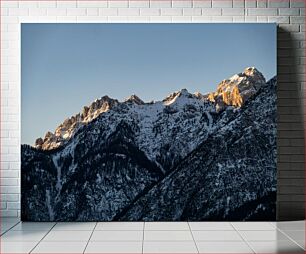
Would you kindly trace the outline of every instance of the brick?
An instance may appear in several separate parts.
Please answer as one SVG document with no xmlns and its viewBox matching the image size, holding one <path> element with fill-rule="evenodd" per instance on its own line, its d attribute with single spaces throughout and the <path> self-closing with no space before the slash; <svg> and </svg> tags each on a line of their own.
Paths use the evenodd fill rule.
<svg viewBox="0 0 306 254">
<path fill-rule="evenodd" d="M 242 23 L 245 21 L 245 17 L 243 16 L 233 16 L 233 22 Z"/>
<path fill-rule="evenodd" d="M 304 24 L 305 22 L 305 17 L 299 16 L 290 16 L 290 23 L 295 24 Z"/>
<path fill-rule="evenodd" d="M 172 20 L 170 16 L 150 16 L 152 17 L 148 17 L 150 18 L 150 22 L 159 23 L 171 22 Z"/>
<path fill-rule="evenodd" d="M 279 11 L 279 15 L 284 16 L 289 15 L 287 16 L 292 16 L 292 15 L 296 16 L 300 14 L 298 13 L 300 13 L 298 8 L 280 8 Z"/>
<path fill-rule="evenodd" d="M 244 8 L 245 6 L 244 0 L 233 0 L 233 7 L 236 8 Z"/>
<path fill-rule="evenodd" d="M 202 15 L 202 9 L 200 8 L 184 8 L 183 11 L 183 15 L 186 16 L 197 16 Z"/>
<path fill-rule="evenodd" d="M 172 16 L 172 22 L 177 23 L 185 23 L 185 22 L 187 23 L 192 21 L 192 17 L 190 16 Z"/>
<path fill-rule="evenodd" d="M 108 1 L 108 7 L 113 8 L 126 8 L 130 5 L 129 4 L 127 0 L 121 0 L 117 1 Z"/>
<path fill-rule="evenodd" d="M 255 8 L 256 6 L 256 0 L 245 0 L 245 7 L 248 8 Z"/>
<path fill-rule="evenodd" d="M 18 8 L 18 1 L 1 1 L 1 8 Z"/>
<path fill-rule="evenodd" d="M 257 7 L 260 8 L 266 8 L 268 5 L 267 0 L 257 0 Z"/>
<path fill-rule="evenodd" d="M 305 1 L 303 0 L 290 0 L 290 7 L 305 7 Z"/>
<path fill-rule="evenodd" d="M 171 0 L 150 0 L 150 8 L 168 8 L 172 7 Z"/>
<path fill-rule="evenodd" d="M 304 191 L 305 193 L 304 186 L 278 186 L 279 194 L 298 194 L 300 195 L 304 193 Z"/>
<path fill-rule="evenodd" d="M 4 217 L 18 217 L 18 211 L 16 210 L 2 210 L 1 212 L 1 216 Z"/>
<path fill-rule="evenodd" d="M 58 8 L 50 8 L 52 9 L 47 9 L 47 15 L 50 16 L 65 16 L 67 13 L 67 9 L 65 8 L 60 9 Z"/>
<path fill-rule="evenodd" d="M 192 16 L 192 21 L 195 22 L 204 23 L 208 23 L 212 21 L 212 17 L 210 16 L 194 16 L 193 18 Z"/>
<path fill-rule="evenodd" d="M 278 179 L 285 178 L 283 179 L 290 178 L 304 178 L 305 176 L 305 172 L 303 170 L 299 171 L 294 171 L 290 170 L 286 171 L 282 171 L 278 170 Z"/>
<path fill-rule="evenodd" d="M 99 8 L 99 15 L 102 16 L 117 16 L 118 14 L 118 9 L 116 8 Z"/>
<path fill-rule="evenodd" d="M 305 182 L 305 179 L 279 179 L 278 181 L 278 185 L 281 186 L 303 186 Z"/>
<path fill-rule="evenodd" d="M 57 5 L 56 1 L 39 1 L 38 3 L 38 7 L 41 8 L 56 8 L 57 6 Z"/>
<path fill-rule="evenodd" d="M 5 178 L 1 177 L 1 180 L 0 185 L 3 186 L 15 186 L 13 185 L 17 186 L 19 184 L 19 180 L 16 178 Z"/>
<path fill-rule="evenodd" d="M 7 202 L 7 208 L 9 209 L 13 209 L 11 210 L 16 209 L 20 209 L 20 203 L 18 202 Z"/>
<path fill-rule="evenodd" d="M 68 8 L 67 11 L 67 15 L 70 16 L 85 16 L 86 14 L 86 9 L 84 8 Z"/>
<path fill-rule="evenodd" d="M 172 7 L 177 8 L 189 8 L 187 7 L 191 8 L 193 4 L 192 0 L 173 0 L 172 3 Z"/>
<path fill-rule="evenodd" d="M 3 176 L 3 178 L 18 178 L 19 176 L 19 170 L 5 170 L 1 170 L 1 180 Z M 2 169 L 2 167 L 0 168 Z"/>
<path fill-rule="evenodd" d="M 202 8 L 202 15 L 205 16 L 221 16 L 222 12 L 221 8 Z"/>
<path fill-rule="evenodd" d="M 139 16 L 140 14 L 140 10 L 137 8 L 119 8 L 118 11 L 119 16 Z"/>
<path fill-rule="evenodd" d="M 27 8 L 10 8 L 9 11 L 9 16 L 28 16 L 29 14 L 29 9 Z"/>
<path fill-rule="evenodd" d="M 108 4 L 107 1 L 101 1 L 97 0 L 99 1 L 94 1 L 90 0 L 92 1 L 77 1 L 77 7 L 84 8 L 107 8 Z"/>
<path fill-rule="evenodd" d="M 251 8 L 247 9 L 247 15 L 254 16 L 276 16 L 277 14 L 277 9 L 275 8 Z"/>
<path fill-rule="evenodd" d="M 278 32 L 299 32 L 300 30 L 300 26 L 296 24 L 281 24 L 277 27 L 279 27 Z"/>
<path fill-rule="evenodd" d="M 57 8 L 76 8 L 77 6 L 77 1 L 71 1 L 73 0 L 65 1 L 64 1 L 60 0 L 62 1 L 57 1 Z"/>
<path fill-rule="evenodd" d="M 269 18 L 268 16 L 268 21 L 270 22 L 274 22 L 280 24 L 289 24 L 289 17 L 287 16 L 270 16 Z"/>
<path fill-rule="evenodd" d="M 0 209 L 3 210 L 7 208 L 7 203 L 5 202 L 1 202 L 0 205 Z"/>
<path fill-rule="evenodd" d="M 98 16 L 99 14 L 99 9 L 97 8 L 87 8 L 86 11 L 88 16 Z"/>
<path fill-rule="evenodd" d="M 269 21 L 268 22 L 268 17 L 264 16 L 258 16 L 257 18 L 257 22 L 262 23 L 268 23 Z"/>
<path fill-rule="evenodd" d="M 284 154 L 295 155 L 299 154 L 304 155 L 305 152 L 303 147 L 280 147 L 279 150 L 279 154 Z"/>
<path fill-rule="evenodd" d="M 279 8 L 284 7 L 289 7 L 290 4 L 288 0 L 268 0 L 268 7 L 275 7 Z"/>
<path fill-rule="evenodd" d="M 9 14 L 9 9 L 7 8 L 1 8 L 1 16 L 8 16 Z"/>
<path fill-rule="evenodd" d="M 249 22 L 254 23 L 255 22 L 256 23 L 257 21 L 257 17 L 255 16 L 245 16 L 245 22 Z"/>
<path fill-rule="evenodd" d="M 222 22 L 228 23 L 226 22 L 231 22 L 233 21 L 233 17 L 229 16 L 213 16 L 212 18 L 212 22 L 220 22 L 224 23 Z"/>
<path fill-rule="evenodd" d="M 143 16 L 159 16 L 161 12 L 160 9 L 156 8 L 143 8 L 145 9 L 140 9 L 140 15 Z"/>
<path fill-rule="evenodd" d="M 194 0 L 193 3 L 193 7 L 196 8 L 207 8 L 212 7 L 212 3 L 211 0 Z"/>
<path fill-rule="evenodd" d="M 304 202 L 305 198 L 305 195 L 301 194 L 303 195 L 279 195 L 277 199 L 279 203 L 280 202 L 284 201 L 293 202 Z"/>
<path fill-rule="evenodd" d="M 20 194 L 20 186 L 18 185 L 14 186 L 1 186 L 1 193 L 13 195 L 17 195 Z M 10 200 L 13 201 L 18 201 L 16 200 Z M 9 199 L 8 201 L 10 201 Z"/>
<path fill-rule="evenodd" d="M 277 166 L 280 171 L 288 170 L 293 171 L 303 171 L 304 173 L 305 165 L 304 163 L 295 163 L 291 162 L 291 163 L 286 162 L 284 163 L 279 163 L 278 161 Z"/>
<path fill-rule="evenodd" d="M 47 15 L 47 9 L 45 8 L 30 8 L 29 11 L 29 15 L 32 16 L 42 16 Z"/>
<path fill-rule="evenodd" d="M 215 8 L 215 7 L 220 8 L 232 8 L 233 6 L 233 1 L 231 0 L 212 0 L 212 7 Z"/>
<path fill-rule="evenodd" d="M 226 8 L 222 9 L 222 15 L 229 16 L 243 16 L 245 13 L 245 9 L 243 8 Z"/>
<path fill-rule="evenodd" d="M 129 7 L 132 8 L 146 8 L 150 7 L 150 1 L 148 0 L 130 0 L 129 3 Z"/>
<path fill-rule="evenodd" d="M 302 131 L 279 131 L 278 134 L 279 132 L 279 137 L 284 138 L 304 138 L 304 132 Z"/>
<path fill-rule="evenodd" d="M 162 8 L 161 11 L 161 15 L 168 16 L 179 16 L 183 15 L 183 9 L 181 8 Z"/>
<path fill-rule="evenodd" d="M 3 191 L 0 196 L 1 196 L 1 200 L 2 202 L 5 201 L 18 201 L 19 199 L 19 195 L 17 194 L 3 194 Z"/>
</svg>

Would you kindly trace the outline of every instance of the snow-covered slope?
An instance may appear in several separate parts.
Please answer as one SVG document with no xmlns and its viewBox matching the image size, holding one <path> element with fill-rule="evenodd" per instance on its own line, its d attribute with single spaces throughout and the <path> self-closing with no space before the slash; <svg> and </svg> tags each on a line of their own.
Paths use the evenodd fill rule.
<svg viewBox="0 0 306 254">
<path fill-rule="evenodd" d="M 173 93 L 161 101 L 146 103 L 133 94 L 122 103 L 106 96 L 84 108 L 83 112 L 66 120 L 52 133 L 48 133 L 44 139 L 38 139 L 34 147 L 22 145 L 22 196 L 23 218 L 27 220 L 117 220 L 121 219 L 136 220 L 142 219 L 149 220 L 173 220 L 192 217 L 195 212 L 182 212 L 182 207 L 192 202 L 190 195 L 197 190 L 202 196 L 197 201 L 204 205 L 198 208 L 204 213 L 193 218 L 210 218 L 212 213 L 220 219 L 226 218 L 222 209 L 225 201 L 209 197 L 213 190 L 223 193 L 229 187 L 223 183 L 227 180 L 234 192 L 240 190 L 241 195 L 229 198 L 237 201 L 234 206 L 228 206 L 227 214 L 249 202 L 262 198 L 274 191 L 276 166 L 275 161 L 275 132 L 276 94 L 275 89 L 276 79 L 266 83 L 262 74 L 255 68 L 247 68 L 242 72 L 220 83 L 216 92 L 206 95 L 189 93 L 186 89 Z M 249 189 L 241 190 L 242 185 L 249 186 L 252 180 L 267 182 L 266 186 L 257 191 L 256 195 Z M 257 154 L 246 153 L 247 147 L 251 147 Z M 210 212 L 205 210 L 205 202 L 209 199 Z M 229 145 L 236 149 L 234 153 L 227 149 Z M 165 212 L 161 202 L 169 205 Z M 261 170 L 260 174 L 249 173 L 254 170 Z M 212 177 L 216 180 L 217 185 L 211 185 Z M 145 202 L 147 207 L 141 210 Z M 190 186 L 190 191 L 184 186 Z M 211 157 L 217 158 L 212 162 Z M 197 181 L 204 181 L 202 185 Z M 236 170 L 229 171 L 230 167 Z"/>
</svg>

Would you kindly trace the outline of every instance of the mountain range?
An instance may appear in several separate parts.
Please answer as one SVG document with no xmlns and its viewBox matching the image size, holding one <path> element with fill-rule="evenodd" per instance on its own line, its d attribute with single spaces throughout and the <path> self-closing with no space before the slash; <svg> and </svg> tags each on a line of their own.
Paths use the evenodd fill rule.
<svg viewBox="0 0 306 254">
<path fill-rule="evenodd" d="M 21 155 L 22 219 L 28 221 L 149 221 L 208 220 L 275 220 L 276 184 L 276 76 L 267 82 L 262 73 L 252 66 L 242 72 L 220 82 L 215 92 L 204 94 L 199 93 L 191 94 L 185 89 L 173 93 L 160 101 L 146 103 L 136 95 L 130 96 L 123 102 L 104 96 L 87 106 L 79 113 L 67 119 L 53 132 L 47 132 L 44 138 L 38 138 L 33 146 L 22 144 Z"/>
</svg>

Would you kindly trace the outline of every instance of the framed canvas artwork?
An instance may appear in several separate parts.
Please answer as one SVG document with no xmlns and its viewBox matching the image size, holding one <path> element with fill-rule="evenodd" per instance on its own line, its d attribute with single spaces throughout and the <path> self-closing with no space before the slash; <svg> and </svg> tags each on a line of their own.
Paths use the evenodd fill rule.
<svg viewBox="0 0 306 254">
<path fill-rule="evenodd" d="M 22 24 L 21 31 L 22 76 L 21 81 L 22 118 L 21 174 L 22 221 L 228 221 L 276 220 L 276 132 L 276 24 Z"/>
</svg>

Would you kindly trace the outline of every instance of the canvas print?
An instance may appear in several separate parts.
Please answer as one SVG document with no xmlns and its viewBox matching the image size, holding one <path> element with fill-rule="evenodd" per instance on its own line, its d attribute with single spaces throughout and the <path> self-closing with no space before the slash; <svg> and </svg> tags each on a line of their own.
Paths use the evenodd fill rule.
<svg viewBox="0 0 306 254">
<path fill-rule="evenodd" d="M 275 220 L 276 188 L 276 24 L 22 24 L 21 30 L 22 76 L 22 96 L 21 195 L 22 200 L 21 213 L 23 221 L 228 221 Z"/>
</svg>

